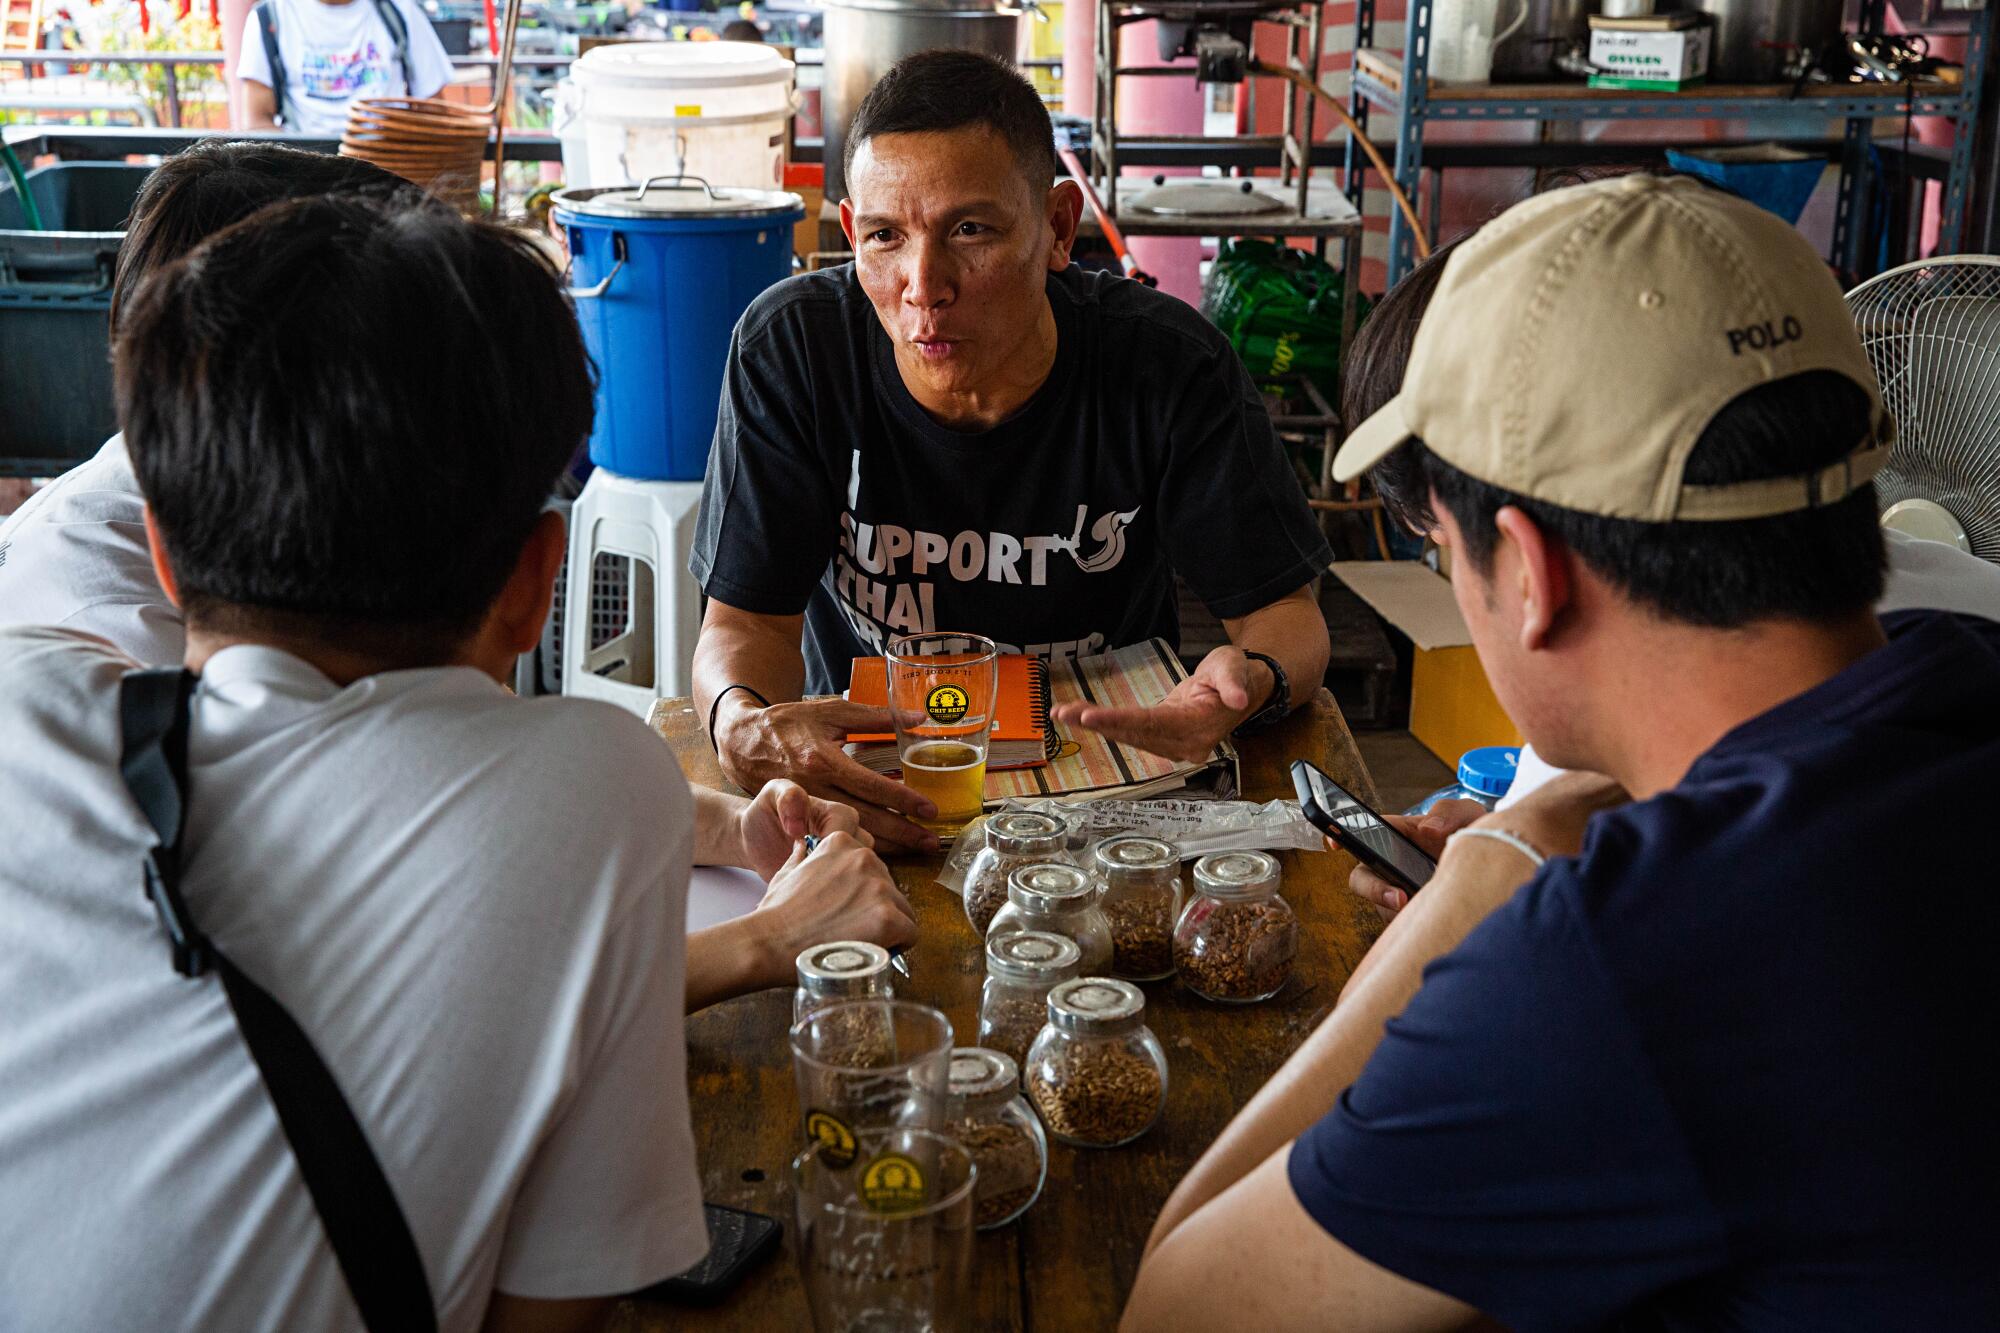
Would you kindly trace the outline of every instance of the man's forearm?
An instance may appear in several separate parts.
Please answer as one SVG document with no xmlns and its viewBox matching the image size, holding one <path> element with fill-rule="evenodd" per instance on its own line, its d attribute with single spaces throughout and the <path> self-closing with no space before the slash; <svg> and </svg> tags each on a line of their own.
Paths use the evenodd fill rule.
<svg viewBox="0 0 2000 1333">
<path fill-rule="evenodd" d="M 1223 621 L 1231 643 L 1243 651 L 1261 653 L 1278 661 L 1286 671 L 1294 707 L 1307 701 L 1322 683 L 1331 653 L 1326 623 L 1308 585 L 1241 618 Z M 1252 713 L 1266 706 L 1268 690 L 1252 699 Z"/>
<path fill-rule="evenodd" d="M 705 725 L 714 716 L 720 729 L 721 713 L 739 707 L 757 707 L 756 701 L 742 691 L 729 691 L 730 685 L 744 685 L 771 703 L 800 699 L 804 683 L 804 663 L 800 645 L 803 617 L 766 616 L 740 611 L 711 599 L 692 661 L 692 687 L 695 706 Z M 718 712 L 715 705 L 726 690 L 730 692 Z"/>
<path fill-rule="evenodd" d="M 1488 841 L 1455 845 L 1439 872 L 1383 934 L 1342 993 L 1334 1011 L 1230 1123 L 1172 1194 L 1155 1224 L 1147 1246 L 1149 1253 L 1177 1226 L 1319 1120 L 1358 1077 L 1380 1043 L 1386 1023 L 1402 1011 L 1420 987 L 1425 966 L 1455 948 L 1478 923 L 1508 899 L 1529 874 L 1515 852 Z"/>
<path fill-rule="evenodd" d="M 692 1014 L 715 1003 L 783 983 L 791 966 L 791 959 L 775 960 L 770 938 L 755 913 L 688 934 L 686 948 L 686 1012 Z"/>
<path fill-rule="evenodd" d="M 749 803 L 746 799 L 704 787 L 691 787 L 694 806 L 694 864 L 704 866 L 726 866 L 747 867 L 741 824 L 742 815 Z"/>
</svg>

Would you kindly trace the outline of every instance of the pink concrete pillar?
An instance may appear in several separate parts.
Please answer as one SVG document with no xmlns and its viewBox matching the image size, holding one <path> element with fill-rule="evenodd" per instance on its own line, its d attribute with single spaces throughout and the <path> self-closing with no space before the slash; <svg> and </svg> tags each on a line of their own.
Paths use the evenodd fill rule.
<svg viewBox="0 0 2000 1333">
<path fill-rule="evenodd" d="M 1063 53 L 1064 109 L 1068 114 L 1088 118 L 1092 115 L 1095 103 L 1095 71 L 1094 46 L 1098 7 L 1097 0 L 1064 0 L 1064 48 Z"/>
<path fill-rule="evenodd" d="M 1119 88 L 1118 124 L 1121 136 L 1140 137 L 1151 134 L 1200 134 L 1203 127 L 1203 98 L 1193 75 L 1193 61 L 1185 60 L 1176 63 L 1187 71 L 1184 77 L 1140 77 L 1121 80 Z M 1131 248 L 1140 266 L 1157 277 L 1161 289 L 1199 307 L 1201 243 L 1195 239 L 1144 237 L 1131 240 Z M 1159 65 L 1155 21 L 1131 24 L 1121 29 L 1120 60 L 1127 67 Z M 1132 189 L 1144 189 L 1162 168 L 1134 167 L 1121 171 L 1122 178 L 1130 178 Z M 1190 167 L 1165 172 L 1170 175 L 1199 175 Z M 1121 199 L 1130 197 L 1125 179 L 1120 180 Z"/>
<path fill-rule="evenodd" d="M 255 0 L 219 0 L 218 15 L 221 28 L 225 58 L 226 101 L 229 111 L 229 124 L 233 129 L 243 124 L 239 85 L 236 74 L 246 20 Z"/>
</svg>

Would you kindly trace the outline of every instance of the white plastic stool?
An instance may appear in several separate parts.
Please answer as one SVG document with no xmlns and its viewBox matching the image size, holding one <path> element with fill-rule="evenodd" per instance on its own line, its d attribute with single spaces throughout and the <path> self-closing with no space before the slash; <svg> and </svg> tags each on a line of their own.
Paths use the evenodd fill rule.
<svg viewBox="0 0 2000 1333">
<path fill-rule="evenodd" d="M 687 695 L 691 690 L 691 661 L 699 626 L 699 590 L 687 571 L 702 483 L 640 480 L 617 475 L 600 467 L 592 473 L 571 510 L 562 645 L 562 691 L 565 695 L 606 700 L 645 717 L 655 698 Z M 601 555 L 623 558 L 625 575 L 613 585 L 623 595 L 605 596 L 605 579 L 594 577 Z"/>
</svg>

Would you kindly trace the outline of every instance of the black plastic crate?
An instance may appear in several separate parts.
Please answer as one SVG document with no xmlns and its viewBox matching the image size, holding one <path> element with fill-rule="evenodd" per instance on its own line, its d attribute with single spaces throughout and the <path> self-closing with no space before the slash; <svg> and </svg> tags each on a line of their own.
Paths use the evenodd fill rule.
<svg viewBox="0 0 2000 1333">
<path fill-rule="evenodd" d="M 29 231 L 25 209 L 11 186 L 0 187 L 0 350 L 0 475 L 51 476 L 90 456 L 116 428 L 109 350 L 108 312 L 116 257 L 133 201 L 151 168 L 115 163 L 61 163 L 28 172 L 28 183 L 47 231 Z"/>
</svg>

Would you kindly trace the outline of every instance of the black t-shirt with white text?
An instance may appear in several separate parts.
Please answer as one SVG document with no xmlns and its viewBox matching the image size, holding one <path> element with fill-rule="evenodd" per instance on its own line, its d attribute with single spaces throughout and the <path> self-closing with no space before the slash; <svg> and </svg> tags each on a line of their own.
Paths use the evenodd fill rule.
<svg viewBox="0 0 2000 1333">
<path fill-rule="evenodd" d="M 1331 557 L 1252 382 L 1222 335 L 1187 304 L 1121 277 L 1071 267 L 1046 283 L 1060 341 L 1050 377 L 1018 414 L 987 432 L 958 432 L 932 421 L 903 385 L 891 344 L 849 265 L 777 283 L 740 320 L 732 345 L 690 568 L 707 595 L 754 614 L 806 614 L 807 692 L 836 694 L 846 686 L 852 657 L 879 655 L 891 635 L 937 630 L 982 633 L 1013 650 L 1062 661 L 1157 636 L 1179 642 L 1173 575 L 1177 571 L 1217 617 L 1241 617 L 1303 586 L 1326 567 Z"/>
</svg>

